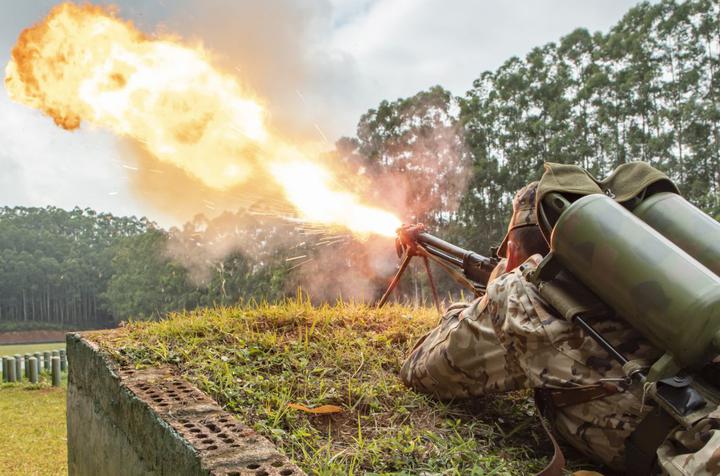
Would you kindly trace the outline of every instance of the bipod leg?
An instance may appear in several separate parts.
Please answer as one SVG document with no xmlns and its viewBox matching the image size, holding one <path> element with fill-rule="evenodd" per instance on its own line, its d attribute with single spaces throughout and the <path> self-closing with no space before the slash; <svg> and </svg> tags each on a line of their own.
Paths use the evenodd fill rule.
<svg viewBox="0 0 720 476">
<path fill-rule="evenodd" d="M 391 281 L 387 289 L 377 305 L 378 308 L 381 308 L 385 304 L 393 290 L 395 289 L 401 277 L 408 265 L 413 255 L 409 253 L 409 249 L 406 249 L 403 255 L 403 257 L 398 270 Z"/>
<path fill-rule="evenodd" d="M 440 314 L 441 312 L 440 302 L 438 297 L 436 288 L 432 274 L 427 256 L 423 256 L 423 260 L 424 264 L 429 280 L 431 287 L 434 302 L 437 309 Z"/>
</svg>

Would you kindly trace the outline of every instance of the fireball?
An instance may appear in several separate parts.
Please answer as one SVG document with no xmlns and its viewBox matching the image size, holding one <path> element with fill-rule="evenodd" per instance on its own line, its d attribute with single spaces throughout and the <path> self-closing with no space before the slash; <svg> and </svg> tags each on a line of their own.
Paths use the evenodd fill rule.
<svg viewBox="0 0 720 476">
<path fill-rule="evenodd" d="M 21 33 L 6 69 L 5 87 L 13 100 L 45 112 L 59 126 L 69 130 L 77 129 L 84 122 L 137 141 L 156 158 L 180 168 L 210 187 L 221 190 L 244 185 L 261 171 L 271 176 L 302 219 L 331 226 L 343 226 L 362 237 L 372 233 L 391 236 L 401 222 L 390 213 L 364 204 L 360 197 L 337 186 L 332 173 L 307 154 L 270 132 L 262 102 L 235 77 L 214 66 L 210 54 L 200 46 L 190 46 L 173 37 L 150 38 L 110 10 L 95 6 L 66 3 L 55 7 L 43 21 Z"/>
</svg>

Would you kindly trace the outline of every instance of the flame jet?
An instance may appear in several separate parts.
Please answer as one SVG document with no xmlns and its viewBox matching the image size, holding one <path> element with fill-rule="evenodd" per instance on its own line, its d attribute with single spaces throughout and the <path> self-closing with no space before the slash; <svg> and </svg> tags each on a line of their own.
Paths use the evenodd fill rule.
<svg viewBox="0 0 720 476">
<path fill-rule="evenodd" d="M 266 114 L 261 102 L 234 77 L 213 66 L 210 54 L 200 46 L 191 47 L 170 36 L 151 38 L 139 31 L 130 22 L 119 19 L 114 11 L 96 6 L 65 3 L 53 8 L 44 20 L 21 33 L 6 69 L 5 87 L 13 101 L 41 110 L 52 118 L 57 125 L 68 130 L 78 129 L 83 121 L 137 141 L 157 159 L 178 167 L 214 189 L 223 190 L 242 185 L 262 174 L 271 177 L 303 219 L 332 226 L 343 226 L 360 236 L 375 234 L 393 236 L 401 221 L 391 213 L 363 204 L 359 197 L 334 185 L 332 173 L 299 149 L 272 134 L 266 124 Z"/>
</svg>

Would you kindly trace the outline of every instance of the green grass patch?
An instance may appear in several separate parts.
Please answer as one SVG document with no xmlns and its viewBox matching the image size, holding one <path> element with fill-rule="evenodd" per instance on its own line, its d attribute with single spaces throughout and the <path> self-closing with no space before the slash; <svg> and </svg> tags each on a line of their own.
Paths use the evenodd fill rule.
<svg viewBox="0 0 720 476">
<path fill-rule="evenodd" d="M 438 323 L 435 310 L 392 306 L 379 310 L 361 305 L 341 304 L 316 308 L 301 300 L 278 305 L 255 305 L 231 308 L 219 308 L 172 315 L 162 322 L 136 322 L 107 334 L 97 334 L 95 338 L 122 363 L 139 367 L 173 363 L 185 376 L 270 440 L 310 474 L 498 474 L 529 474 L 541 470 L 551 451 L 533 414 L 533 405 L 528 393 L 494 396 L 467 402 L 443 403 L 406 389 L 397 377 L 400 365 L 417 338 Z M 327 404 L 340 406 L 343 412 L 330 415 L 310 415 L 288 407 L 289 402 L 314 407 Z"/>
<path fill-rule="evenodd" d="M 0 332 L 22 331 L 45 330 L 64 330 L 68 328 L 68 324 L 62 324 L 33 321 L 2 321 L 0 324 Z"/>
<path fill-rule="evenodd" d="M 20 344 L 16 345 L 0 345 L 0 356 L 13 356 L 16 354 L 24 355 L 26 353 L 31 353 L 56 350 L 65 349 L 65 342 L 57 342 L 55 343 Z"/>
<path fill-rule="evenodd" d="M 44 377 L 40 384 L 33 386 L 26 384 L 0 384 L 0 418 L 2 418 L 2 435 L 0 439 L 0 474 L 11 476 L 18 475 L 67 475 L 66 405 L 66 382 L 59 389 L 50 386 Z"/>
</svg>

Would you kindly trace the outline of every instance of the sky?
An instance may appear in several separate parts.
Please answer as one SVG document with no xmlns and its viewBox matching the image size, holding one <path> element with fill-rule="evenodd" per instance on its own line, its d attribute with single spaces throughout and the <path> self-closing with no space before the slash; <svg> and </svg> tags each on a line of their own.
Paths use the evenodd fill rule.
<svg viewBox="0 0 720 476">
<path fill-rule="evenodd" d="M 332 145 L 339 137 L 353 135 L 359 116 L 382 101 L 406 97 L 438 84 L 460 96 L 483 71 L 495 69 L 512 56 L 522 56 L 535 47 L 557 39 L 579 27 L 606 32 L 638 1 L 629 0 L 164 0 L 121 0 L 114 2 L 121 17 L 132 20 L 144 33 L 167 32 L 201 43 L 213 53 L 218 66 L 234 73 L 266 103 L 272 124 L 290 137 L 307 138 Z M 69 132 L 56 127 L 51 119 L 34 110 L 11 102 L 3 90 L 0 96 L 0 206 L 27 206 L 88 207 L 121 215 L 144 215 L 166 226 L 178 221 L 133 193 L 132 182 L 136 166 L 129 154 L 130 148 L 108 132 L 84 125 L 79 131 Z M 44 18 L 56 0 L 15 1 L 0 0 L 0 58 L 3 74 L 19 32 Z"/>
</svg>

